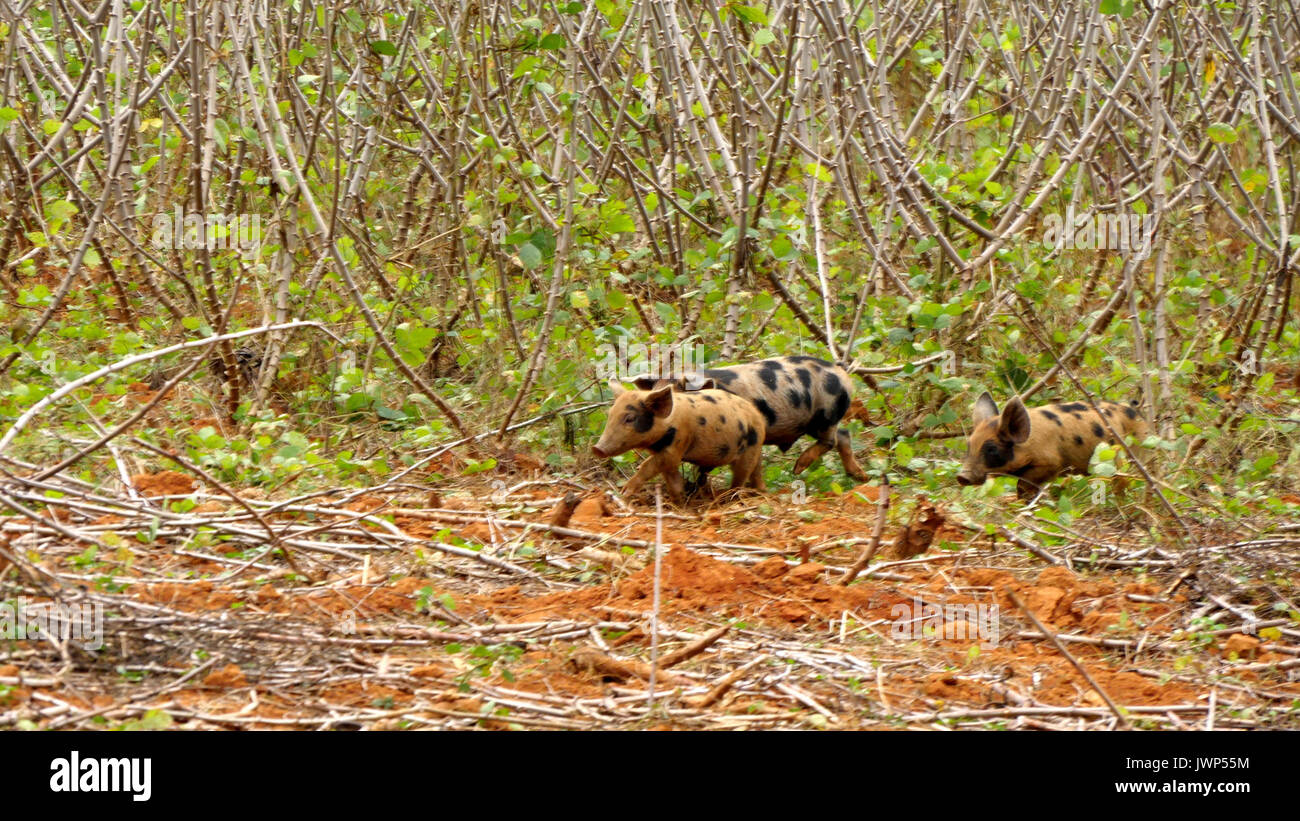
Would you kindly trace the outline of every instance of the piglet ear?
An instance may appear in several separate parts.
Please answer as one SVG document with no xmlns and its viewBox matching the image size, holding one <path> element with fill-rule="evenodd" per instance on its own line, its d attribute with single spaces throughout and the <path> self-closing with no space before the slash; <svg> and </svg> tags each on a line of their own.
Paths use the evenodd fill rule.
<svg viewBox="0 0 1300 821">
<path fill-rule="evenodd" d="M 615 398 L 627 391 L 626 390 L 622 383 L 614 379 L 610 379 L 607 383 Z"/>
<path fill-rule="evenodd" d="M 679 378 L 678 382 L 681 391 L 694 391 L 706 389 L 711 386 L 707 384 L 712 380 L 697 373 L 688 373 Z"/>
<path fill-rule="evenodd" d="M 672 386 L 669 384 L 650 392 L 644 400 L 645 406 L 655 417 L 664 418 L 670 415 L 673 407 Z"/>
<path fill-rule="evenodd" d="M 1031 424 L 1029 415 L 1021 399 L 1017 396 L 1010 401 L 1002 414 L 999 426 L 999 437 L 1018 444 L 1028 440 Z"/>
<path fill-rule="evenodd" d="M 651 390 L 655 387 L 659 380 L 650 376 L 642 376 L 634 378 L 632 381 L 638 390 Z"/>
<path fill-rule="evenodd" d="M 717 389 L 717 382 L 712 378 L 703 377 L 705 378 L 700 378 L 696 384 L 695 390 L 702 390 Z"/>
<path fill-rule="evenodd" d="M 977 425 L 988 419 L 998 416 L 1000 412 L 996 404 L 989 393 L 986 390 L 979 398 L 975 404 L 973 412 L 973 421 Z"/>
</svg>

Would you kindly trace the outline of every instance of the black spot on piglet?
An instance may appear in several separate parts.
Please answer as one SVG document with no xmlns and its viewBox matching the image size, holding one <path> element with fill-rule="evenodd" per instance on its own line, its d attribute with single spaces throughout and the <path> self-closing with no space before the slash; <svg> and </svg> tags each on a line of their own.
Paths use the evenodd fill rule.
<svg viewBox="0 0 1300 821">
<path fill-rule="evenodd" d="M 657 452 L 661 451 L 670 446 L 675 439 L 677 431 L 675 427 L 669 427 L 665 434 L 649 446 L 651 450 Z"/>
<path fill-rule="evenodd" d="M 824 381 L 824 387 L 827 394 L 834 396 L 842 392 L 841 382 L 834 372 L 828 372 Z"/>
<path fill-rule="evenodd" d="M 634 408 L 635 413 L 634 428 L 638 433 L 645 433 L 653 426 L 654 418 L 653 414 L 646 408 L 644 404 L 639 404 Z"/>
</svg>

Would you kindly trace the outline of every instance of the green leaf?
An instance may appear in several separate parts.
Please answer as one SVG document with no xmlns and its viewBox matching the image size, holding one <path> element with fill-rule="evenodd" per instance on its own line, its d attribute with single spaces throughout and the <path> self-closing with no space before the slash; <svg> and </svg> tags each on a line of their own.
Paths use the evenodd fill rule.
<svg viewBox="0 0 1300 821">
<path fill-rule="evenodd" d="M 634 222 L 631 217 L 625 214 L 617 214 L 607 219 L 603 222 L 602 227 L 606 233 L 614 234 L 617 233 L 630 233 L 635 231 L 636 227 Z"/>
<path fill-rule="evenodd" d="M 370 48 L 374 53 L 385 56 L 396 56 L 398 53 L 398 49 L 392 42 L 385 40 L 370 41 Z"/>
<path fill-rule="evenodd" d="M 766 26 L 768 23 L 768 19 L 765 13 L 760 9 L 752 6 L 736 5 L 732 5 L 730 8 L 737 16 L 746 21 L 761 26 Z"/>
<path fill-rule="evenodd" d="M 167 713 L 158 709 L 146 711 L 139 719 L 126 720 L 115 730 L 130 731 L 154 731 L 168 729 L 172 724 L 172 717 Z"/>
<path fill-rule="evenodd" d="M 1266 453 L 1253 461 L 1253 466 L 1256 471 L 1261 473 L 1267 471 L 1275 465 L 1279 457 L 1276 451 Z"/>
<path fill-rule="evenodd" d="M 493 458 L 489 458 L 481 462 L 477 462 L 471 459 L 465 468 L 461 471 L 462 475 L 467 476 L 484 472 L 495 468 L 497 464 L 497 460 Z"/>
<path fill-rule="evenodd" d="M 66 200 L 56 200 L 49 203 L 45 209 L 46 217 L 51 220 L 65 221 L 80 211 L 75 204 Z"/>
<path fill-rule="evenodd" d="M 1229 124 L 1220 122 L 1211 125 L 1208 129 L 1207 134 L 1214 143 L 1226 144 L 1236 143 L 1238 136 L 1236 132 Z"/>
<path fill-rule="evenodd" d="M 528 269 L 535 269 L 541 264 L 543 259 L 541 251 L 531 243 L 524 243 L 518 247 L 518 254 L 521 264 Z"/>
<path fill-rule="evenodd" d="M 563 50 L 567 44 L 562 34 L 552 32 L 542 37 L 539 44 L 542 49 L 551 50 Z"/>
<path fill-rule="evenodd" d="M 776 259 L 784 260 L 790 258 L 794 252 L 794 246 L 790 239 L 784 235 L 778 235 L 772 239 L 769 248 L 772 254 Z"/>
</svg>

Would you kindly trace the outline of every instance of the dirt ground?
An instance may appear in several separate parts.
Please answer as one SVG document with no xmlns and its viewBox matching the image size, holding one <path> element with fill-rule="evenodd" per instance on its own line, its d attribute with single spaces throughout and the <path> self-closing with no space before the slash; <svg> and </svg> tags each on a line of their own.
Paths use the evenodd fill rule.
<svg viewBox="0 0 1300 821">
<path fill-rule="evenodd" d="M 178 472 L 133 477 L 134 488 L 161 511 L 182 497 L 198 505 L 152 526 L 137 516 L 50 507 L 51 517 L 105 544 L 89 560 L 84 546 L 15 524 L 3 535 L 32 602 L 51 601 L 49 578 L 63 579 L 63 600 L 101 605 L 106 645 L 93 651 L 73 642 L 8 642 L 0 662 L 0 726 L 353 729 L 446 728 L 480 729 L 1037 728 L 1300 727 L 1300 634 L 1294 613 L 1246 625 L 1240 612 L 1197 593 L 1195 563 L 1138 550 L 1122 522 L 1099 522 L 1073 546 L 1042 552 L 963 522 L 936 502 L 895 493 L 871 564 L 848 585 L 840 583 L 872 543 L 880 511 L 880 489 L 867 486 L 793 503 L 789 493 L 696 499 L 656 517 L 652 495 L 624 504 L 600 480 L 552 480 L 514 465 L 505 482 L 483 475 L 419 493 L 409 487 L 284 503 L 250 490 L 239 505 Z M 1231 542 L 1231 534 L 1207 534 L 1207 543 Z M 663 544 L 656 585 L 655 540 Z"/>
</svg>

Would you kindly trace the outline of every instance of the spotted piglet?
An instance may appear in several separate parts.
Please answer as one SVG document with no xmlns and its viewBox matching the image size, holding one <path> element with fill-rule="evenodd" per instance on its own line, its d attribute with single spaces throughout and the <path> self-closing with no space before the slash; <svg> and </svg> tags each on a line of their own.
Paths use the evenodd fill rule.
<svg viewBox="0 0 1300 821">
<path fill-rule="evenodd" d="M 962 486 L 982 484 L 990 473 L 1017 477 L 1017 494 L 1022 499 L 1031 499 L 1052 479 L 1062 473 L 1087 473 L 1093 452 L 1098 442 L 1113 441 L 1106 424 L 1122 436 L 1146 434 L 1147 426 L 1134 406 L 1105 401 L 1096 402 L 1100 415 L 1084 402 L 1062 403 L 1027 409 L 1019 397 L 1013 398 L 1001 412 L 988 392 L 984 392 L 976 402 L 966 458 L 956 478 Z"/>
<path fill-rule="evenodd" d="M 761 468 L 761 448 L 766 428 L 764 417 L 748 400 L 720 390 L 711 389 L 675 394 L 670 384 L 653 390 L 626 390 L 618 381 L 610 381 L 615 398 L 602 435 L 592 450 L 595 455 L 606 459 L 634 449 L 647 451 L 651 454 L 624 488 L 624 496 L 630 496 L 655 475 L 663 474 L 669 497 L 678 504 L 684 500 L 684 481 L 679 468 L 683 461 L 698 465 L 705 472 L 719 466 L 732 466 L 732 488 L 751 487 L 761 491 L 765 489 Z"/>
<path fill-rule="evenodd" d="M 868 478 L 854 457 L 850 433 L 839 426 L 851 403 L 851 383 L 848 373 L 840 366 L 809 356 L 790 356 L 723 368 L 707 369 L 671 381 L 644 377 L 635 381 L 639 389 L 669 385 L 680 391 L 690 392 L 702 387 L 713 386 L 751 401 L 766 421 L 766 435 L 762 443 L 777 445 L 783 453 L 805 434 L 817 440 L 802 452 L 794 467 L 796 475 L 816 462 L 830 449 L 837 448 L 846 473 L 859 480 Z"/>
</svg>

